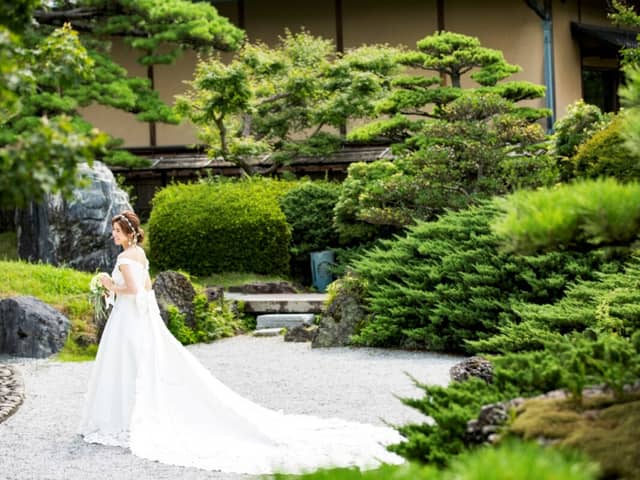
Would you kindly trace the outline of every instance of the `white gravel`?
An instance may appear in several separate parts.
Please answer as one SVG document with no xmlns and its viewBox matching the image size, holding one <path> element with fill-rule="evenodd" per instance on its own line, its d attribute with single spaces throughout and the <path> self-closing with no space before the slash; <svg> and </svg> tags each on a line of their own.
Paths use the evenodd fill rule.
<svg viewBox="0 0 640 480">
<path fill-rule="evenodd" d="M 423 383 L 446 385 L 449 380 L 448 369 L 462 358 L 453 356 L 393 350 L 336 348 L 326 349 L 311 349 L 309 343 L 284 343 L 281 337 L 259 338 L 241 336 L 206 344 L 199 344 L 188 347 L 212 373 L 240 394 L 265 406 L 289 413 L 304 413 L 376 424 L 387 422 L 398 424 L 426 420 L 418 412 L 403 405 L 396 397 L 418 397 L 421 391 L 414 386 L 407 373 Z M 25 381 L 26 399 L 17 412 L 0 425 L 0 480 L 93 480 L 230 479 L 253 478 L 249 476 L 171 466 L 138 458 L 125 449 L 87 444 L 75 433 L 92 362 L 66 363 L 49 360 L 36 360 L 0 357 L 0 362 L 11 363 L 19 367 Z"/>
</svg>

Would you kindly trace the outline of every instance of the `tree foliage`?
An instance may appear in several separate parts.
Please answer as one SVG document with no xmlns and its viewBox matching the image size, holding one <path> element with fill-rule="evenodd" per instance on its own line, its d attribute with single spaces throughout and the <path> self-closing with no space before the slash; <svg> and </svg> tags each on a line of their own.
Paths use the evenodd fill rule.
<svg viewBox="0 0 640 480">
<path fill-rule="evenodd" d="M 55 30 L 38 43 L 38 49 L 31 51 L 24 47 L 23 40 L 4 25 L 10 26 L 18 31 L 27 28 L 22 22 L 26 21 L 31 2 L 16 2 L 12 8 L 0 10 L 3 15 L 16 14 L 10 18 L 0 16 L 0 205 L 5 208 L 21 206 L 30 201 L 40 201 L 50 192 L 68 193 L 76 181 L 76 164 L 91 159 L 106 144 L 104 135 L 78 127 L 72 118 L 59 111 L 49 115 L 44 112 L 34 116 L 30 110 L 33 101 L 54 105 L 59 98 L 44 95 L 39 88 L 38 78 L 53 90 L 60 90 L 71 87 L 77 79 L 90 78 L 92 63 L 85 50 L 78 40 L 76 33 L 67 26 Z"/>
<path fill-rule="evenodd" d="M 139 60 L 145 66 L 172 62 L 184 48 L 201 48 L 209 52 L 212 48 L 236 49 L 244 35 L 206 3 L 181 0 L 140 0 L 105 1 L 101 0 L 59 1 L 40 4 L 31 0 L 21 0 L 14 2 L 4 2 L 0 8 L 0 107 L 2 126 L 0 133 L 0 156 L 2 176 L 1 202 L 4 207 L 42 200 L 47 193 L 54 191 L 67 192 L 76 182 L 75 164 L 90 160 L 97 154 L 107 163 L 140 163 L 139 159 L 125 152 L 113 150 L 122 142 L 97 131 L 79 115 L 79 110 L 94 103 L 136 114 L 140 121 L 177 123 L 177 117 L 152 88 L 149 78 L 132 77 L 109 57 L 110 44 L 107 38 L 122 37 L 125 43 L 141 52 Z"/>
<path fill-rule="evenodd" d="M 382 161 L 368 167 L 353 167 L 352 175 L 361 177 L 362 170 L 366 168 L 376 171 L 374 184 L 364 182 L 359 192 L 362 207 L 356 206 L 347 216 L 341 211 L 335 212 L 338 222 L 355 222 L 342 224 L 342 230 L 356 230 L 359 223 L 400 227 L 410 224 L 414 218 L 431 219 L 447 208 L 460 208 L 481 198 L 510 191 L 516 187 L 535 186 L 553 181 L 556 177 L 555 167 L 538 144 L 544 139 L 544 132 L 534 121 L 548 114 L 545 110 L 519 106 L 518 101 L 542 97 L 545 88 L 525 82 L 501 82 L 520 68 L 507 63 L 500 52 L 482 47 L 476 38 L 448 32 L 438 32 L 418 42 L 416 51 L 403 51 L 397 58 L 407 69 L 392 79 L 392 87 L 386 96 L 376 103 L 376 113 L 387 116 L 353 130 L 348 137 L 355 141 L 386 139 L 394 143 L 394 163 Z M 477 84 L 473 87 L 462 88 L 464 76 L 468 76 Z"/>
<path fill-rule="evenodd" d="M 276 47 L 271 48 L 261 43 L 246 43 L 231 62 L 224 62 L 217 56 L 199 62 L 190 91 L 177 101 L 178 111 L 198 127 L 199 136 L 210 148 L 211 156 L 219 156 L 238 165 L 249 175 L 266 170 L 251 163 L 251 157 L 260 156 L 269 157 L 273 171 L 296 155 L 308 156 L 331 153 L 341 146 L 341 138 L 336 131 L 350 118 L 368 117 L 374 113 L 373 101 L 379 99 L 387 86 L 388 76 L 395 68 L 394 49 L 384 46 L 365 46 L 340 55 L 331 42 L 303 31 L 295 34 L 287 31 Z"/>
</svg>

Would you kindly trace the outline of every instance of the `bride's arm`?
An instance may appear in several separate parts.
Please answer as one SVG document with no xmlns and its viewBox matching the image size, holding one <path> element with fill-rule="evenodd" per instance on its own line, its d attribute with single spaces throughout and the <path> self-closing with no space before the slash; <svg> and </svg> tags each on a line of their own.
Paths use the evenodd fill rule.
<svg viewBox="0 0 640 480">
<path fill-rule="evenodd" d="M 131 270 L 131 266 L 124 264 L 120 264 L 119 268 L 123 276 L 125 281 L 124 285 L 118 285 L 111 279 L 110 284 L 105 285 L 109 290 L 117 294 L 125 294 L 136 295 L 138 292 Z"/>
</svg>

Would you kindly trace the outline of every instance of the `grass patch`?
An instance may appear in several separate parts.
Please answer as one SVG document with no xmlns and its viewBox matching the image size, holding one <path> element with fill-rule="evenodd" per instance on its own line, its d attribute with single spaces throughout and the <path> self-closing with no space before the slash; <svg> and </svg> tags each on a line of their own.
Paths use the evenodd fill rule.
<svg viewBox="0 0 640 480">
<path fill-rule="evenodd" d="M 542 437 L 555 440 L 556 445 L 581 451 L 600 464 L 604 478 L 623 478 L 628 480 L 640 479 L 640 456 L 638 450 L 640 443 L 640 394 L 636 394 L 616 402 L 609 396 L 584 399 L 580 410 L 576 410 L 575 404 L 566 400 L 556 400 L 540 399 L 530 400 L 525 403 L 510 428 L 512 432 L 525 438 L 535 439 Z"/>
<path fill-rule="evenodd" d="M 14 231 L 0 233 L 0 260 L 17 260 L 18 257 L 17 252 L 17 233 Z"/>
<path fill-rule="evenodd" d="M 76 343 L 76 339 L 95 336 L 95 331 L 92 319 L 93 311 L 88 299 L 88 287 L 92 274 L 67 268 L 57 267 L 45 264 L 34 264 L 22 261 L 14 261 L 0 260 L 0 299 L 15 296 L 33 296 L 50 305 L 68 317 L 71 323 L 71 330 L 69 338 L 57 358 L 64 361 L 77 360 L 87 360 L 95 357 L 96 345 L 81 347 Z"/>
<path fill-rule="evenodd" d="M 255 282 L 271 282 L 288 281 L 290 280 L 281 276 L 277 276 L 238 272 L 226 272 L 224 273 L 218 273 L 200 277 L 190 276 L 191 281 L 202 286 L 221 286 L 225 288 Z"/>
</svg>

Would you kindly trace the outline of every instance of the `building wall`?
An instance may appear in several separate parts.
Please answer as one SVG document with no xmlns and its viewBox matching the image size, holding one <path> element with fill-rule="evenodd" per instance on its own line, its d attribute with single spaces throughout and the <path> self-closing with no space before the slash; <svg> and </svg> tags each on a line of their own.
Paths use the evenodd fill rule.
<svg viewBox="0 0 640 480">
<path fill-rule="evenodd" d="M 493 0 L 490 4 L 473 0 L 445 0 L 443 16 L 445 30 L 477 36 L 483 45 L 503 51 L 506 61 L 522 66 L 522 71 L 512 76 L 513 80 L 525 80 L 544 85 L 543 44 L 542 20 L 521 0 Z M 414 49 L 416 41 L 436 31 L 438 27 L 437 0 L 342 0 L 343 45 L 345 49 L 367 43 L 402 44 Z M 313 34 L 337 41 L 335 0 L 315 0 L 311 3 L 292 0 L 244 0 L 244 26 L 250 40 L 275 44 L 286 28 L 296 32 L 303 28 Z M 582 97 L 579 45 L 571 38 L 570 21 L 593 24 L 608 25 L 602 0 L 553 0 L 554 57 L 556 94 L 556 111 L 559 118 L 564 114 L 567 106 Z M 86 118 L 100 128 L 124 140 L 126 146 L 149 146 L 149 130 L 147 125 L 136 121 L 133 116 L 102 107 L 93 106 L 84 110 Z M 172 103 L 175 95 L 185 91 L 184 81 L 191 79 L 197 60 L 195 53 L 188 53 L 173 65 L 155 67 L 155 86 L 163 100 Z M 157 145 L 179 145 L 196 143 L 197 139 L 193 128 L 187 124 L 176 126 L 157 124 Z M 133 74 L 146 76 L 146 69 L 136 63 L 134 53 L 120 42 L 114 41 L 113 57 Z M 238 5 L 235 1 L 214 2 L 219 12 L 236 23 L 240 23 Z M 541 107 L 545 105 L 544 99 L 529 102 L 533 106 Z M 472 86 L 473 82 L 467 79 L 466 86 Z"/>
</svg>

